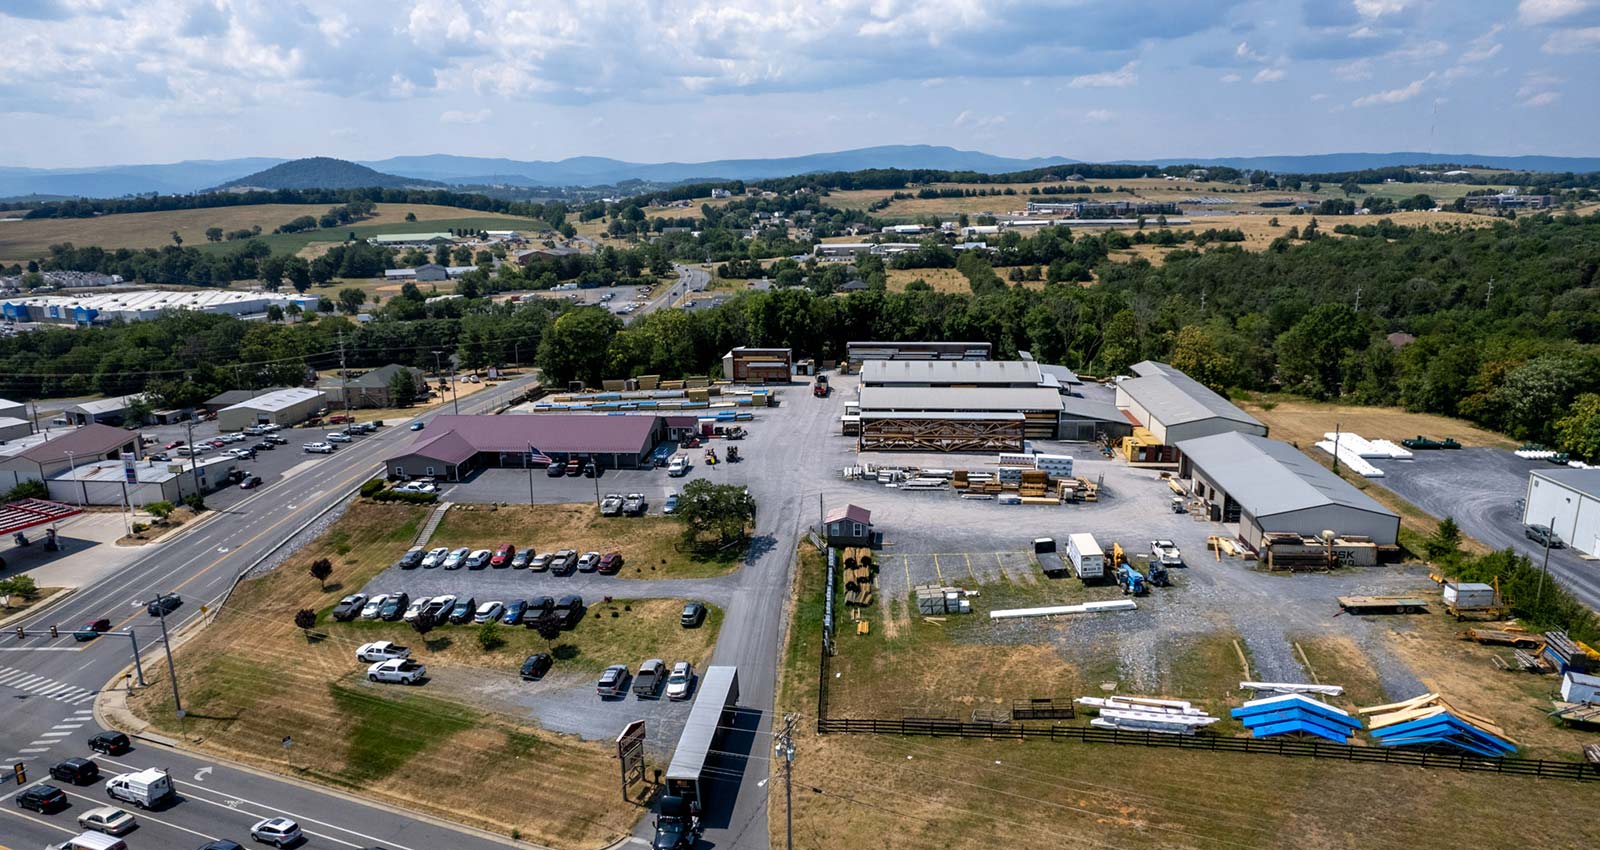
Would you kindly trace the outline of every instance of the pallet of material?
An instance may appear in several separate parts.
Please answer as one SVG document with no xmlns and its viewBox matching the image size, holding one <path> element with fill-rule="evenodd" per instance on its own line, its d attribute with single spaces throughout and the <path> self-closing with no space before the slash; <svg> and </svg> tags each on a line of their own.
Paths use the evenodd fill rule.
<svg viewBox="0 0 1600 850">
<path fill-rule="evenodd" d="M 1238 683 L 1241 690 L 1285 694 L 1315 694 L 1327 696 L 1339 696 L 1344 694 L 1343 686 L 1304 683 L 1264 682 L 1251 682 L 1247 681 Z"/>
<path fill-rule="evenodd" d="M 1032 496 L 1022 495 L 1019 500 L 1024 504 L 1039 505 L 1056 505 L 1060 504 L 1060 499 L 1055 497 L 1043 496 Z"/>
<path fill-rule="evenodd" d="M 1564 630 L 1552 630 L 1544 633 L 1545 645 L 1542 653 L 1555 665 L 1557 672 L 1564 673 L 1570 670 L 1581 673 L 1589 672 L 1594 665 L 1594 651 L 1580 642 L 1572 640 Z"/>
<path fill-rule="evenodd" d="M 958 489 L 965 489 L 969 487 L 968 470 L 955 470 L 951 477 L 951 487 Z"/>
</svg>

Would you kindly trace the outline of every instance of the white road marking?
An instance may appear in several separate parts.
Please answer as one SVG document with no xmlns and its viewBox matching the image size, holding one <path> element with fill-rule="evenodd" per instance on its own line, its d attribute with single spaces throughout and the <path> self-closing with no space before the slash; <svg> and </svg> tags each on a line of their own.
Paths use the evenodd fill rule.
<svg viewBox="0 0 1600 850">
<path fill-rule="evenodd" d="M 61 647 L 40 646 L 36 647 L 8 647 L 0 648 L 0 652 L 27 652 L 42 651 L 75 652 L 82 651 L 82 647 Z"/>
<path fill-rule="evenodd" d="M 6 808 L 1 810 L 6 811 L 7 813 L 26 820 L 31 821 L 70 836 L 78 835 L 78 831 L 73 829 L 69 829 L 35 816 L 25 813 L 19 809 Z"/>
<path fill-rule="evenodd" d="M 216 836 L 211 835 L 168 821 L 151 816 L 146 810 L 140 810 L 135 819 L 144 820 L 156 823 L 200 837 L 208 841 L 213 841 L 217 840 Z M 96 798 L 64 789 L 63 792 L 68 796 L 88 801 L 98 806 L 101 802 Z"/>
<path fill-rule="evenodd" d="M 51 728 L 53 729 L 65 729 L 69 730 L 82 728 L 83 723 L 79 722 L 80 723 L 65 723 L 57 724 Z"/>
<path fill-rule="evenodd" d="M 51 732 L 43 733 L 40 739 L 61 738 L 70 735 L 71 733 L 67 731 L 53 731 Z"/>
<path fill-rule="evenodd" d="M 47 746 L 42 748 L 22 748 L 17 752 L 24 753 L 39 753 L 48 752 L 49 748 Z"/>
</svg>

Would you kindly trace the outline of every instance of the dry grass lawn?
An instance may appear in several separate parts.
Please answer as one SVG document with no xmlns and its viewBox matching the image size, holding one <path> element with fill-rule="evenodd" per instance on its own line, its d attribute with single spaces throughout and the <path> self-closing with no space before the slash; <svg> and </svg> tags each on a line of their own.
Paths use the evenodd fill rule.
<svg viewBox="0 0 1600 850">
<path fill-rule="evenodd" d="M 225 611 L 176 654 L 189 718 L 176 721 L 161 672 L 149 670 L 150 686 L 130 699 L 132 710 L 164 732 L 185 737 L 200 749 L 238 758 L 281 773 L 359 790 L 364 794 L 504 834 L 517 830 L 528 839 L 556 847 L 601 847 L 626 834 L 641 810 L 617 799 L 613 763 L 604 746 L 555 735 L 526 724 L 466 708 L 433 689 L 370 685 L 352 654 L 363 636 L 329 627 L 321 640 L 310 640 L 291 623 L 296 609 L 324 609 L 347 587 L 357 587 L 385 566 L 409 543 L 428 508 L 356 502 L 330 532 L 298 552 L 272 574 L 243 583 Z M 332 582 L 325 592 L 305 573 L 308 563 L 325 556 L 336 563 Z M 444 649 L 437 655 L 421 653 L 424 662 L 464 662 L 469 651 Z M 281 746 L 284 734 L 295 740 L 292 750 Z"/>
<path fill-rule="evenodd" d="M 1450 436 L 1467 446 L 1515 448 L 1517 444 L 1505 436 L 1482 429 L 1466 421 L 1433 414 L 1415 413 L 1392 407 L 1371 407 L 1322 403 L 1295 398 L 1264 395 L 1257 399 L 1240 402 L 1240 406 L 1269 426 L 1271 436 L 1307 447 L 1324 438 L 1324 433 L 1334 431 L 1336 426 L 1369 439 L 1386 438 L 1396 442 L 1421 434 L 1437 439 Z"/>
<path fill-rule="evenodd" d="M 886 269 L 888 291 L 905 291 L 907 284 L 919 279 L 926 281 L 935 292 L 958 294 L 971 294 L 971 287 L 966 278 L 953 268 L 930 268 L 926 269 Z M 1017 285 L 1032 289 L 1043 289 L 1045 281 L 1024 281 Z M 1009 284 L 1010 267 L 996 267 L 995 272 Z"/>
<path fill-rule="evenodd" d="M 318 216 L 330 205 L 267 204 L 188 210 L 119 214 L 79 219 L 43 219 L 0 222 L 0 260 L 9 263 L 45 256 L 51 244 L 69 242 L 79 246 L 97 245 L 108 249 L 158 247 L 173 244 L 170 233 L 176 229 L 187 247 L 207 245 L 205 229 L 220 226 L 226 231 L 260 226 L 265 236 L 276 227 L 302 215 Z M 516 218 L 500 214 L 425 204 L 378 204 L 376 217 L 357 222 L 356 226 L 405 225 L 406 213 L 414 213 L 419 222 L 465 218 Z M 348 227 L 337 229 L 342 236 Z"/>
<path fill-rule="evenodd" d="M 435 546 L 490 548 L 506 542 L 521 548 L 532 547 L 541 553 L 570 547 L 577 551 L 620 551 L 626 561 L 618 578 L 651 579 L 699 578 L 725 574 L 737 566 L 737 561 L 697 561 L 675 547 L 682 525 L 672 518 L 655 515 L 636 517 L 602 517 L 594 503 L 555 505 L 459 505 L 451 509 L 429 542 Z M 611 492 L 604 478 L 600 480 L 601 493 Z"/>
</svg>

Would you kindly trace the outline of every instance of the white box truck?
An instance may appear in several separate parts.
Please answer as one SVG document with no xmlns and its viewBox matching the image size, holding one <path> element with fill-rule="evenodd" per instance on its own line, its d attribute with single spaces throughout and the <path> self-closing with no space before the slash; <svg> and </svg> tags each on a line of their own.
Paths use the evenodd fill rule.
<svg viewBox="0 0 1600 850">
<path fill-rule="evenodd" d="M 130 803 L 140 808 L 150 808 L 158 805 L 174 795 L 174 789 L 169 776 L 166 772 L 156 768 L 150 768 L 138 772 L 118 775 L 107 781 L 105 786 L 107 794 L 112 798 Z"/>
<path fill-rule="evenodd" d="M 1105 577 L 1105 554 L 1091 533 L 1075 533 L 1068 536 L 1068 557 L 1078 578 L 1084 581 L 1099 580 Z"/>
</svg>

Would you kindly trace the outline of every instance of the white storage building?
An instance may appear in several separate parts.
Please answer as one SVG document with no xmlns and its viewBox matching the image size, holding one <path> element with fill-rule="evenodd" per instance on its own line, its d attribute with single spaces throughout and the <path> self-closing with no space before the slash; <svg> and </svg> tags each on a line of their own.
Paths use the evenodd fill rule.
<svg viewBox="0 0 1600 850">
<path fill-rule="evenodd" d="M 120 505 L 128 503 L 137 508 L 159 500 L 177 504 L 196 491 L 197 480 L 201 493 L 210 492 L 225 484 L 228 475 L 240 462 L 230 456 L 221 455 L 197 460 L 192 469 L 189 459 L 176 459 L 169 462 L 133 461 L 133 477 L 130 481 L 125 460 L 101 460 L 64 470 L 47 481 L 49 498 L 54 501 L 83 505 Z"/>
<path fill-rule="evenodd" d="M 1131 368 L 1137 377 L 1121 379 L 1116 388 L 1116 406 L 1128 412 L 1163 445 L 1175 445 L 1183 441 L 1225 432 L 1236 432 L 1261 436 L 1267 436 L 1267 427 L 1231 402 L 1170 365 L 1144 360 Z"/>
<path fill-rule="evenodd" d="M 1592 556 L 1600 556 L 1600 469 L 1549 468 L 1533 470 L 1530 475 L 1525 501 L 1524 524 L 1547 525 L 1571 547 Z"/>
<path fill-rule="evenodd" d="M 297 424 L 313 416 L 326 405 L 326 397 L 322 390 L 306 388 L 290 388 L 269 393 L 223 408 L 218 414 L 219 428 L 223 431 L 236 431 L 258 424 L 275 424 L 286 427 Z"/>
</svg>

